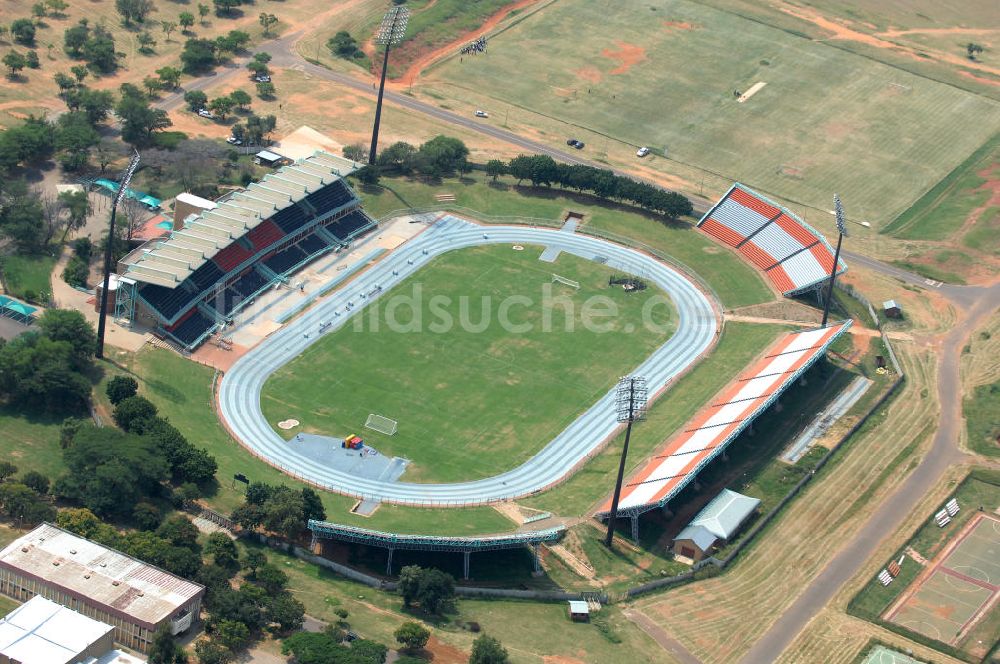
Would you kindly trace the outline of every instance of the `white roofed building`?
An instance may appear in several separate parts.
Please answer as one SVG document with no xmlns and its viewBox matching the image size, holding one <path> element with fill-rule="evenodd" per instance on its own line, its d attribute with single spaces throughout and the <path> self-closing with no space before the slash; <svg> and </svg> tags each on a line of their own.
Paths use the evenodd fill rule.
<svg viewBox="0 0 1000 664">
<path fill-rule="evenodd" d="M 145 653 L 159 627 L 167 624 L 174 634 L 185 631 L 199 616 L 204 587 L 50 524 L 43 524 L 19 538 L 0 551 L 0 593 L 19 601 L 26 601 L 39 595 L 114 628 L 114 642 Z"/>
</svg>

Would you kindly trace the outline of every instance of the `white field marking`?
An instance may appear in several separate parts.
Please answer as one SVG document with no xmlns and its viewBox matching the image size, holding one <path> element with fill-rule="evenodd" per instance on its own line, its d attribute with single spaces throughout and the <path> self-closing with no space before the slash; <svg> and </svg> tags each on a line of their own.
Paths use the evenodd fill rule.
<svg viewBox="0 0 1000 664">
<path fill-rule="evenodd" d="M 744 103 L 760 90 L 768 83 L 762 81 L 756 83 L 752 86 L 738 98 L 738 103 Z"/>
</svg>

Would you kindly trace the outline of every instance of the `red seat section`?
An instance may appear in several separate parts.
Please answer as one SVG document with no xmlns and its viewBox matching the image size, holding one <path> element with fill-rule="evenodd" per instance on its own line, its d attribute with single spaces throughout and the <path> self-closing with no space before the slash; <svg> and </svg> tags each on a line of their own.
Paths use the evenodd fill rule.
<svg viewBox="0 0 1000 664">
<path fill-rule="evenodd" d="M 244 247 L 238 241 L 232 243 L 213 257 L 213 260 L 223 271 L 228 272 L 234 269 L 244 261 L 252 256 L 254 252 Z"/>
<path fill-rule="evenodd" d="M 740 253 L 750 260 L 753 264 L 762 270 L 766 270 L 776 263 L 776 259 L 751 241 L 745 244 L 739 249 Z"/>
<path fill-rule="evenodd" d="M 192 308 L 179 317 L 175 323 L 164 328 L 169 332 L 173 332 L 195 313 L 198 307 L 192 307 Z"/>
<path fill-rule="evenodd" d="M 249 232 L 248 236 L 256 251 L 260 251 L 273 245 L 284 236 L 284 232 L 274 223 L 270 220 L 266 220 L 257 226 Z"/>
<path fill-rule="evenodd" d="M 780 210 L 776 207 L 759 199 L 751 194 L 737 187 L 731 192 L 730 197 L 742 205 L 755 211 L 769 219 L 774 217 L 779 214 Z"/>
<path fill-rule="evenodd" d="M 804 246 L 812 245 L 818 238 L 807 229 L 786 214 L 782 214 L 775 222 L 776 224 Z"/>
<path fill-rule="evenodd" d="M 704 221 L 701 225 L 702 230 L 710 235 L 717 238 L 730 246 L 735 247 L 746 238 L 734 230 L 710 218 Z"/>
<path fill-rule="evenodd" d="M 810 251 L 816 259 L 824 271 L 828 273 L 832 270 L 833 264 L 833 256 L 830 251 L 825 245 L 821 243 L 810 248 Z"/>
<path fill-rule="evenodd" d="M 782 267 L 779 265 L 772 269 L 767 271 L 766 274 L 780 291 L 784 293 L 795 289 L 795 284 Z"/>
</svg>

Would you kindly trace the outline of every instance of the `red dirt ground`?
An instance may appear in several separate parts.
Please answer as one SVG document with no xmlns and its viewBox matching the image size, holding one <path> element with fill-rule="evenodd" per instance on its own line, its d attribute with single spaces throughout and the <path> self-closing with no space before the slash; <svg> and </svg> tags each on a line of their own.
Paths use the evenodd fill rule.
<svg viewBox="0 0 1000 664">
<path fill-rule="evenodd" d="M 697 28 L 698 26 L 688 22 L 674 21 L 662 21 L 663 25 L 668 28 L 674 28 L 682 30 L 692 30 Z"/>
<path fill-rule="evenodd" d="M 626 73 L 633 66 L 646 59 L 646 52 L 644 48 L 624 42 L 616 41 L 619 50 L 606 49 L 602 50 L 601 55 L 605 57 L 619 62 L 619 66 L 609 72 L 613 75 Z"/>
<path fill-rule="evenodd" d="M 574 72 L 577 78 L 588 83 L 592 83 L 595 84 L 600 82 L 604 76 L 596 67 L 590 66 L 586 66 L 579 69 Z"/>
<path fill-rule="evenodd" d="M 424 650 L 429 651 L 432 655 L 431 661 L 435 664 L 465 664 L 468 660 L 468 656 L 462 651 L 455 647 L 441 641 L 432 635 L 425 646 Z"/>
<path fill-rule="evenodd" d="M 519 0 L 507 6 L 488 18 L 477 30 L 463 34 L 451 42 L 438 48 L 428 51 L 416 48 L 407 48 L 407 44 L 402 45 L 399 50 L 404 52 L 407 57 L 412 63 L 403 75 L 390 81 L 394 86 L 403 87 L 412 85 L 422 73 L 426 69 L 439 60 L 460 50 L 463 45 L 485 34 L 491 30 L 513 11 L 528 7 L 539 2 L 541 0 Z"/>
</svg>

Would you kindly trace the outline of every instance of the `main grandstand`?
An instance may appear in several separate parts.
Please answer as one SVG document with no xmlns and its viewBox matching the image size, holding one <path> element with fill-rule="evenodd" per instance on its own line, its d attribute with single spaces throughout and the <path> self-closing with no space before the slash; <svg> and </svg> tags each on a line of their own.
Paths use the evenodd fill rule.
<svg viewBox="0 0 1000 664">
<path fill-rule="evenodd" d="M 129 288 L 118 288 L 117 306 L 131 320 L 142 320 L 184 348 L 193 349 L 262 291 L 277 283 L 287 281 L 289 275 L 311 261 L 372 229 L 375 224 L 360 207 L 360 201 L 343 178 L 346 160 L 324 152 L 318 152 L 266 176 L 260 181 L 220 199 L 215 207 L 185 221 L 165 239 L 154 240 L 133 251 L 121 261 L 118 271 Z"/>
<path fill-rule="evenodd" d="M 698 226 L 705 232 L 732 247 L 762 271 L 784 295 L 791 295 L 819 288 L 833 267 L 834 253 L 824 237 L 790 211 L 773 203 L 763 196 L 737 182 L 699 221 Z M 846 264 L 839 260 L 837 274 L 846 270 Z"/>
<path fill-rule="evenodd" d="M 719 394 L 672 437 L 632 476 L 625 482 L 620 500 L 618 515 L 632 518 L 633 534 L 637 532 L 639 514 L 664 506 L 686 486 L 695 480 L 697 473 L 716 457 L 816 361 L 823 356 L 827 348 L 850 327 L 852 321 L 848 320 L 827 327 L 788 333 L 769 348 L 760 359 Z M 597 516 L 606 518 L 611 508 L 609 500 L 598 509 Z"/>
</svg>

